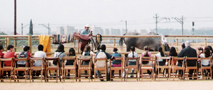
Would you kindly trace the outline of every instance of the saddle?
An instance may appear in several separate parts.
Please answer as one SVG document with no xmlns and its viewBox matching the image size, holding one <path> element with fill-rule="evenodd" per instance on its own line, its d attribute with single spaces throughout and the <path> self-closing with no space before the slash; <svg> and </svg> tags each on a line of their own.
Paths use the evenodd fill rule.
<svg viewBox="0 0 213 90">
<path fill-rule="evenodd" d="M 76 33 L 74 33 L 73 36 L 77 39 L 86 40 L 84 41 L 89 41 L 90 39 L 90 34 L 86 35 L 80 35 Z"/>
</svg>

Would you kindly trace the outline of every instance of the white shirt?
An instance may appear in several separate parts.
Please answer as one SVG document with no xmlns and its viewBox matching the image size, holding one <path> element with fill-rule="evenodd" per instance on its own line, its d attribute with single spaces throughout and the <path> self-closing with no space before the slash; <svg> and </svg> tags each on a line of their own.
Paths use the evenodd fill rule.
<svg viewBox="0 0 213 90">
<path fill-rule="evenodd" d="M 131 51 L 128 55 L 128 58 L 133 58 L 133 53 L 134 55 L 135 58 L 138 57 L 138 54 L 135 52 L 132 53 Z M 128 60 L 131 61 L 137 61 L 135 60 Z"/>
<path fill-rule="evenodd" d="M 161 57 L 160 51 L 159 53 L 158 53 L 154 55 L 158 58 Z M 162 59 L 158 59 L 157 61 L 164 61 Z"/>
<path fill-rule="evenodd" d="M 38 57 L 43 58 L 47 57 L 45 52 L 41 51 L 37 51 L 36 53 L 35 51 L 34 57 Z M 35 60 L 34 66 L 41 66 L 43 61 L 41 60 Z"/>
<path fill-rule="evenodd" d="M 203 60 L 201 59 L 202 66 L 203 65 L 209 65 L 209 60 Z M 200 56 L 201 58 L 205 58 L 205 54 L 201 53 L 203 54 L 200 54 Z"/>
</svg>

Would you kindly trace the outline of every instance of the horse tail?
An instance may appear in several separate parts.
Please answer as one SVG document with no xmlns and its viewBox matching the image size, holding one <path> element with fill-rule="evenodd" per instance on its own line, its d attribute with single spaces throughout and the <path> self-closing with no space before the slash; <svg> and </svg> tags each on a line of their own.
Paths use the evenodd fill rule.
<svg viewBox="0 0 213 90">
<path fill-rule="evenodd" d="M 122 36 L 119 41 L 119 45 L 121 45 L 122 47 L 124 39 Z"/>
</svg>

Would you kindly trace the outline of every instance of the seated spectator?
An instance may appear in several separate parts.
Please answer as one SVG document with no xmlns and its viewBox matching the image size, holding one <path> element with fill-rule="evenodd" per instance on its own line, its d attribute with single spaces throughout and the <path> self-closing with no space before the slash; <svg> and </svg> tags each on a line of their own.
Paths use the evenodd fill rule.
<svg viewBox="0 0 213 90">
<path fill-rule="evenodd" d="M 209 45 L 208 48 L 210 49 L 210 53 L 212 56 L 213 51 L 212 47 Z"/>
<path fill-rule="evenodd" d="M 74 48 L 70 48 L 69 50 L 69 54 L 68 52 L 67 56 L 76 56 Z M 68 60 L 66 63 L 66 65 L 74 65 L 74 60 Z"/>
<path fill-rule="evenodd" d="M 30 58 L 31 56 L 30 51 L 30 47 L 29 46 L 25 46 L 23 49 L 23 52 L 20 53 L 18 57 L 19 58 Z M 25 61 L 18 61 L 17 63 L 18 67 L 25 67 L 25 66 L 27 62 Z M 24 72 L 23 71 L 19 71 L 18 74 L 19 76 L 23 76 L 24 74 Z M 29 65 L 29 64 L 28 63 L 28 65 Z"/>
<path fill-rule="evenodd" d="M 177 57 L 177 53 L 175 47 L 171 47 L 169 54 L 169 56 L 176 57 Z M 176 61 L 177 63 L 176 59 L 173 63 L 173 65 L 176 65 Z M 171 61 L 171 63 L 172 63 L 172 62 Z"/>
<path fill-rule="evenodd" d="M 146 45 L 144 48 L 145 53 L 144 51 L 141 55 L 141 57 L 151 57 L 151 52 L 150 54 L 149 49 Z M 152 61 L 143 61 L 144 59 L 142 60 L 142 64 L 147 65 L 152 65 Z M 147 73 L 151 75 L 151 71 L 149 70 L 147 70 Z"/>
<path fill-rule="evenodd" d="M 38 45 L 38 51 L 37 52 L 35 52 L 34 57 L 45 58 L 47 57 L 45 52 L 43 52 L 43 45 L 40 44 L 40 45 Z M 42 60 L 35 60 L 34 64 L 33 64 L 34 66 L 42 66 L 43 61 Z M 33 72 L 33 74 L 36 74 L 36 76 L 39 76 L 40 75 L 40 71 Z M 34 76 L 35 76 L 35 75 Z"/>
<path fill-rule="evenodd" d="M 43 52 L 43 45 L 38 45 L 38 50 L 39 51 L 35 52 L 34 57 L 46 58 L 47 56 L 45 52 Z M 43 61 L 39 60 L 35 60 L 34 65 L 35 66 L 41 66 Z"/>
<path fill-rule="evenodd" d="M 66 56 L 64 49 L 64 45 L 60 44 L 59 45 L 57 49 L 54 54 L 54 57 L 59 58 L 60 62 L 60 65 L 59 66 L 61 67 L 63 63 L 62 57 L 63 58 L 65 56 Z M 57 62 L 55 61 L 52 62 L 54 63 L 52 64 L 57 65 Z"/>
<path fill-rule="evenodd" d="M 165 65 L 165 61 L 163 59 L 159 59 L 159 57 L 164 57 L 165 56 L 163 51 L 162 48 L 163 47 L 159 47 L 157 55 L 156 53 L 155 56 L 157 59 L 157 61 L 161 67 L 162 66 Z"/>
<path fill-rule="evenodd" d="M 146 45 L 144 48 L 145 53 L 144 51 L 141 55 L 141 57 L 151 57 L 151 52 L 150 54 L 149 49 Z M 150 61 L 151 62 L 146 61 L 142 61 L 142 64 L 146 64 L 151 65 L 152 62 Z"/>
<path fill-rule="evenodd" d="M 104 58 L 111 59 L 112 56 L 108 53 L 106 51 L 105 53 L 106 47 L 105 45 L 101 45 L 100 50 L 101 51 L 97 52 L 95 58 Z M 98 61 L 94 64 L 96 64 L 96 67 L 106 67 L 105 64 L 105 62 L 99 61 Z M 96 70 L 95 73 L 96 71 L 97 76 L 99 76 L 100 78 L 101 75 L 100 71 Z M 102 81 L 103 81 L 105 80 L 101 78 L 99 79 Z M 107 77 L 108 77 L 108 76 L 107 75 Z M 108 79 L 109 81 L 109 78 Z"/>
<path fill-rule="evenodd" d="M 181 45 L 183 50 L 185 47 L 185 43 L 184 43 Z"/>
<path fill-rule="evenodd" d="M 4 52 L 3 54 L 4 49 L 2 45 L 0 45 L 0 58 L 3 58 L 4 54 Z"/>
<path fill-rule="evenodd" d="M 70 48 L 69 51 L 70 52 L 66 55 L 69 56 L 76 56 L 76 54 L 74 48 Z M 68 60 L 65 65 L 74 65 L 74 60 Z M 70 70 L 68 70 L 68 76 L 70 76 Z M 76 68 L 76 71 L 79 69 L 77 68 Z M 78 67 L 77 65 L 76 67 Z M 77 73 L 77 72 L 76 72 L 76 73 Z"/>
<path fill-rule="evenodd" d="M 91 51 L 91 47 L 90 46 L 86 46 L 86 47 L 83 53 L 82 52 L 82 56 L 87 56 L 96 55 Z M 89 62 L 91 61 L 84 61 L 83 60 L 82 65 L 89 65 Z M 86 69 L 85 71 L 85 75 L 87 75 L 88 74 Z M 86 78 L 87 78 L 87 77 L 86 76 Z"/>
<path fill-rule="evenodd" d="M 135 58 L 139 56 L 138 55 L 135 51 L 135 47 L 133 45 L 130 49 L 130 53 L 128 54 L 128 58 Z M 128 64 L 131 65 L 136 65 L 136 60 L 134 59 L 133 60 L 129 60 Z M 131 73 L 131 77 L 135 77 L 133 76 L 134 70 L 134 68 L 132 68 Z M 125 72 L 124 71 L 123 78 L 125 76 Z M 127 69 L 126 71 L 128 71 Z"/>
<path fill-rule="evenodd" d="M 207 47 L 205 47 L 204 52 L 205 53 L 202 53 L 198 56 L 201 58 L 207 58 L 211 57 L 210 53 L 210 49 Z M 202 66 L 210 66 L 210 65 L 209 61 L 205 60 L 201 60 L 202 64 Z"/>
<path fill-rule="evenodd" d="M 8 45 L 7 48 L 8 51 L 4 54 L 4 58 L 16 58 L 16 55 L 14 51 L 13 52 L 14 46 L 12 45 Z M 5 66 L 11 66 L 12 61 L 6 61 L 4 62 Z M 10 71 L 8 71 L 8 75 L 10 75 Z M 6 72 L 4 72 L 4 77 L 6 74 Z"/>
<path fill-rule="evenodd" d="M 112 63 L 111 67 L 121 67 L 121 62 L 123 61 L 119 60 L 113 60 Z M 114 47 L 112 57 L 119 57 L 117 58 L 121 57 L 121 54 L 117 52 L 118 50 L 119 49 L 115 48 Z M 114 71 L 111 71 L 111 76 L 114 76 Z M 119 76 L 121 72 L 122 71 L 119 71 Z"/>
<path fill-rule="evenodd" d="M 190 43 L 191 42 L 187 41 L 185 43 L 186 48 L 182 50 L 181 51 L 178 55 L 178 57 L 197 57 L 197 53 L 196 50 L 190 47 Z M 187 61 L 187 66 L 196 66 L 197 60 L 189 60 L 191 61 Z M 189 70 L 189 76 L 190 78 L 188 79 L 193 79 L 191 77 L 193 73 L 193 70 Z M 182 66 L 182 61 L 178 61 L 178 66 Z M 179 73 L 182 74 L 182 72 L 180 69 Z"/>
</svg>

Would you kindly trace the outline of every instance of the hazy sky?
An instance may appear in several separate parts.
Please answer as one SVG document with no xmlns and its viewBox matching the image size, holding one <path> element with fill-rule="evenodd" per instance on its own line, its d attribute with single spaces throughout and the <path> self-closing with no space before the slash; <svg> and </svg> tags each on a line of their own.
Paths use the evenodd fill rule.
<svg viewBox="0 0 213 90">
<path fill-rule="evenodd" d="M 137 29 L 155 29 L 155 20 L 153 17 L 156 13 L 161 17 L 159 18 L 166 17 L 176 17 L 180 18 L 183 15 L 185 18 L 184 28 L 190 30 L 192 27 L 190 22 L 195 21 L 195 28 L 206 28 L 213 27 L 213 4 L 212 6 L 213 0 L 17 0 L 17 27 L 18 33 L 20 33 L 21 27 L 21 22 L 25 25 L 29 24 L 31 18 L 35 26 L 34 30 L 38 30 L 34 32 L 40 32 L 47 33 L 47 29 L 37 24 L 45 24 L 50 23 L 52 31 L 55 31 L 58 26 L 62 25 L 67 25 L 74 26 L 79 29 L 82 28 L 86 24 L 88 24 L 105 28 L 125 28 L 124 23 L 120 20 L 128 20 L 128 30 Z M 13 32 L 14 12 L 14 0 L 0 0 L 0 31 Z M 169 21 L 163 20 L 158 24 L 158 28 L 168 28 L 181 29 L 181 25 L 174 20 Z M 24 33 L 28 33 L 28 26 L 24 28 Z"/>
</svg>

